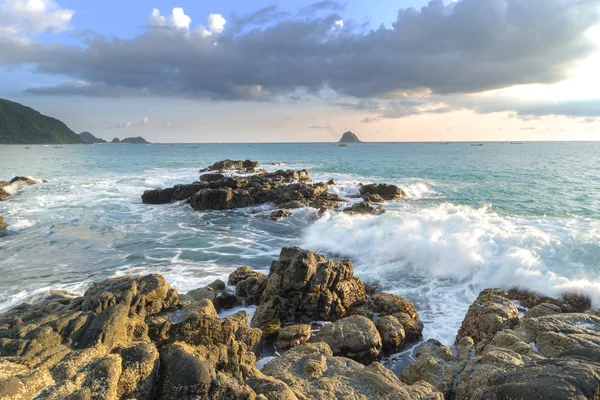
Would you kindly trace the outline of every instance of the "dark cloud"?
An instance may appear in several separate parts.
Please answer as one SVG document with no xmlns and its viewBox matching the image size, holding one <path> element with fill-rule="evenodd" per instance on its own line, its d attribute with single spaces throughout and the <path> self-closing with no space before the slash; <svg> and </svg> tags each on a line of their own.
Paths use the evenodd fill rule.
<svg viewBox="0 0 600 400">
<path fill-rule="evenodd" d="M 377 122 L 381 119 L 377 117 L 366 117 L 361 120 L 361 123 L 365 123 L 365 124 Z"/>
<path fill-rule="evenodd" d="M 337 12 L 343 8 L 339 2 L 322 1 L 302 10 L 301 17 L 287 16 L 272 5 L 246 17 L 233 17 L 223 32 L 201 29 L 149 28 L 134 38 L 126 39 L 90 34 L 80 37 L 77 45 L 47 45 L 0 35 L 0 64 L 10 65 L 28 63 L 34 64 L 39 72 L 72 77 L 74 82 L 57 86 L 29 89 L 35 94 L 102 96 L 169 96 L 223 100 L 268 100 L 301 92 L 305 96 L 319 96 L 325 89 L 359 101 L 338 103 L 341 107 L 371 111 L 384 118 L 396 118 L 422 113 L 441 113 L 472 106 L 480 113 L 492 112 L 493 106 L 459 99 L 456 103 L 444 100 L 450 97 L 520 84 L 551 83 L 565 79 L 574 65 L 596 49 L 583 34 L 599 21 L 599 0 L 463 0 L 445 5 L 442 0 L 434 0 L 420 10 L 402 8 L 392 26 L 366 31 L 341 23 L 342 18 Z M 514 111 L 521 115 L 542 115 L 571 112 L 576 115 L 595 116 L 600 112 L 594 104 L 521 104 L 518 110 L 505 102 L 503 111 Z M 429 89 L 432 95 L 427 98 L 405 94 Z"/>
</svg>

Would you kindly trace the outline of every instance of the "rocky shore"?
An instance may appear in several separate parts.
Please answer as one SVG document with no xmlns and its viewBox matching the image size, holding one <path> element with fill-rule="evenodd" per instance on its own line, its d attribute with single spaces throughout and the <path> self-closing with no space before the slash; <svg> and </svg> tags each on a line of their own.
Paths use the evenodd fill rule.
<svg viewBox="0 0 600 400">
<path fill-rule="evenodd" d="M 433 340 L 420 343 L 414 352 L 415 361 L 402 370 L 399 377 L 379 363 L 382 355 L 398 352 L 422 341 L 422 326 L 415 304 L 397 295 L 378 291 L 354 276 L 350 260 L 329 260 L 317 253 L 287 246 L 272 264 L 268 276 L 244 266 L 230 274 L 227 284 L 221 280 L 181 295 L 159 275 L 117 277 L 94 285 L 81 297 L 64 292 L 52 292 L 30 303 L 23 303 L 0 315 L 0 399 L 411 399 L 592 399 L 600 396 L 600 310 L 588 310 L 592 304 L 584 297 L 568 293 L 558 300 L 523 291 L 492 289 L 484 290 L 469 309 L 452 347 Z M 244 310 L 220 319 L 219 312 L 242 305 L 257 305 L 252 319 Z"/>
<path fill-rule="evenodd" d="M 306 170 L 297 171 L 291 170 L 279 170 L 271 173 L 261 169 L 258 161 L 224 160 L 216 163 L 210 167 L 200 170 L 202 174 L 195 183 L 177 185 L 171 188 L 148 190 L 142 194 L 142 203 L 158 205 L 179 201 L 186 201 L 195 211 L 218 210 L 228 210 L 256 206 L 272 202 L 277 210 L 269 217 L 275 221 L 292 215 L 291 210 L 303 207 L 311 207 L 322 211 L 343 209 L 346 213 L 375 214 L 384 211 L 381 202 L 404 198 L 405 194 L 401 188 L 395 185 L 378 184 L 362 185 L 359 192 L 364 201 L 346 208 L 347 200 L 328 190 L 336 184 L 332 181 L 314 183 Z"/>
</svg>

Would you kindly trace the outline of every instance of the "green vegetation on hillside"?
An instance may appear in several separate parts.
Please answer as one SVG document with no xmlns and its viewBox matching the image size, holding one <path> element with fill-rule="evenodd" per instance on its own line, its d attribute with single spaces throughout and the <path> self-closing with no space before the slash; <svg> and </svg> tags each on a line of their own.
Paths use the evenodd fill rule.
<svg viewBox="0 0 600 400">
<path fill-rule="evenodd" d="M 92 133 L 85 131 L 78 134 L 83 140 L 85 144 L 106 143 L 108 143 L 103 139 L 95 137 Z"/>
<path fill-rule="evenodd" d="M 0 99 L 0 144 L 60 144 L 83 143 L 82 139 L 62 122 L 57 119 L 43 115 L 36 110 L 8 100 Z"/>
</svg>

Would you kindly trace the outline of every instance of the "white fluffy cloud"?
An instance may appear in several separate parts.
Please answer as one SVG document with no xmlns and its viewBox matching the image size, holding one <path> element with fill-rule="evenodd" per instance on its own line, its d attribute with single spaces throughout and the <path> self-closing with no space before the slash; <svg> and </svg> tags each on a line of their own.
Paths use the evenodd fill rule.
<svg viewBox="0 0 600 400">
<path fill-rule="evenodd" d="M 161 27 L 170 26 L 177 29 L 189 30 L 192 19 L 185 13 L 184 9 L 180 7 L 173 8 L 171 15 L 168 18 L 162 15 L 161 14 L 159 9 L 155 8 L 153 9 L 151 14 L 148 18 L 148 25 L 152 27 Z"/>
<path fill-rule="evenodd" d="M 212 32 L 219 33 L 223 32 L 226 21 L 224 17 L 222 15 L 218 14 L 210 14 L 208 17 L 208 26 L 210 31 Z"/>
<path fill-rule="evenodd" d="M 12 36 L 23 35 L 34 36 L 42 32 L 48 31 L 56 33 L 64 30 L 68 28 L 75 11 L 60 8 L 53 0 L 6 0 L 0 4 L 0 34 L 7 34 Z"/>
</svg>

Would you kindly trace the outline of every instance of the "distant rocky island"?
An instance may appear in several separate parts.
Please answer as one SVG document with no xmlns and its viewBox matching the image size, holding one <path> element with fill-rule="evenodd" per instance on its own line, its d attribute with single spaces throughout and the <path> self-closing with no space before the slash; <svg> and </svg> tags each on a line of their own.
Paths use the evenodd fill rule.
<svg viewBox="0 0 600 400">
<path fill-rule="evenodd" d="M 150 144 L 150 142 L 146 141 L 144 138 L 140 137 L 129 137 L 131 138 L 126 138 L 122 140 L 115 138 L 111 141 L 111 143 L 116 144 Z"/>
<path fill-rule="evenodd" d="M 85 131 L 78 134 L 81 137 L 85 144 L 107 143 L 106 140 L 99 138 L 95 137 L 92 133 Z"/>
<path fill-rule="evenodd" d="M 344 133 L 339 141 L 339 143 L 361 143 L 361 141 L 357 136 L 357 135 L 350 131 Z"/>
<path fill-rule="evenodd" d="M 69 128 L 62 121 L 42 114 L 32 108 L 4 99 L 0 99 L 0 144 L 75 144 L 84 143 L 83 139 Z"/>
</svg>

